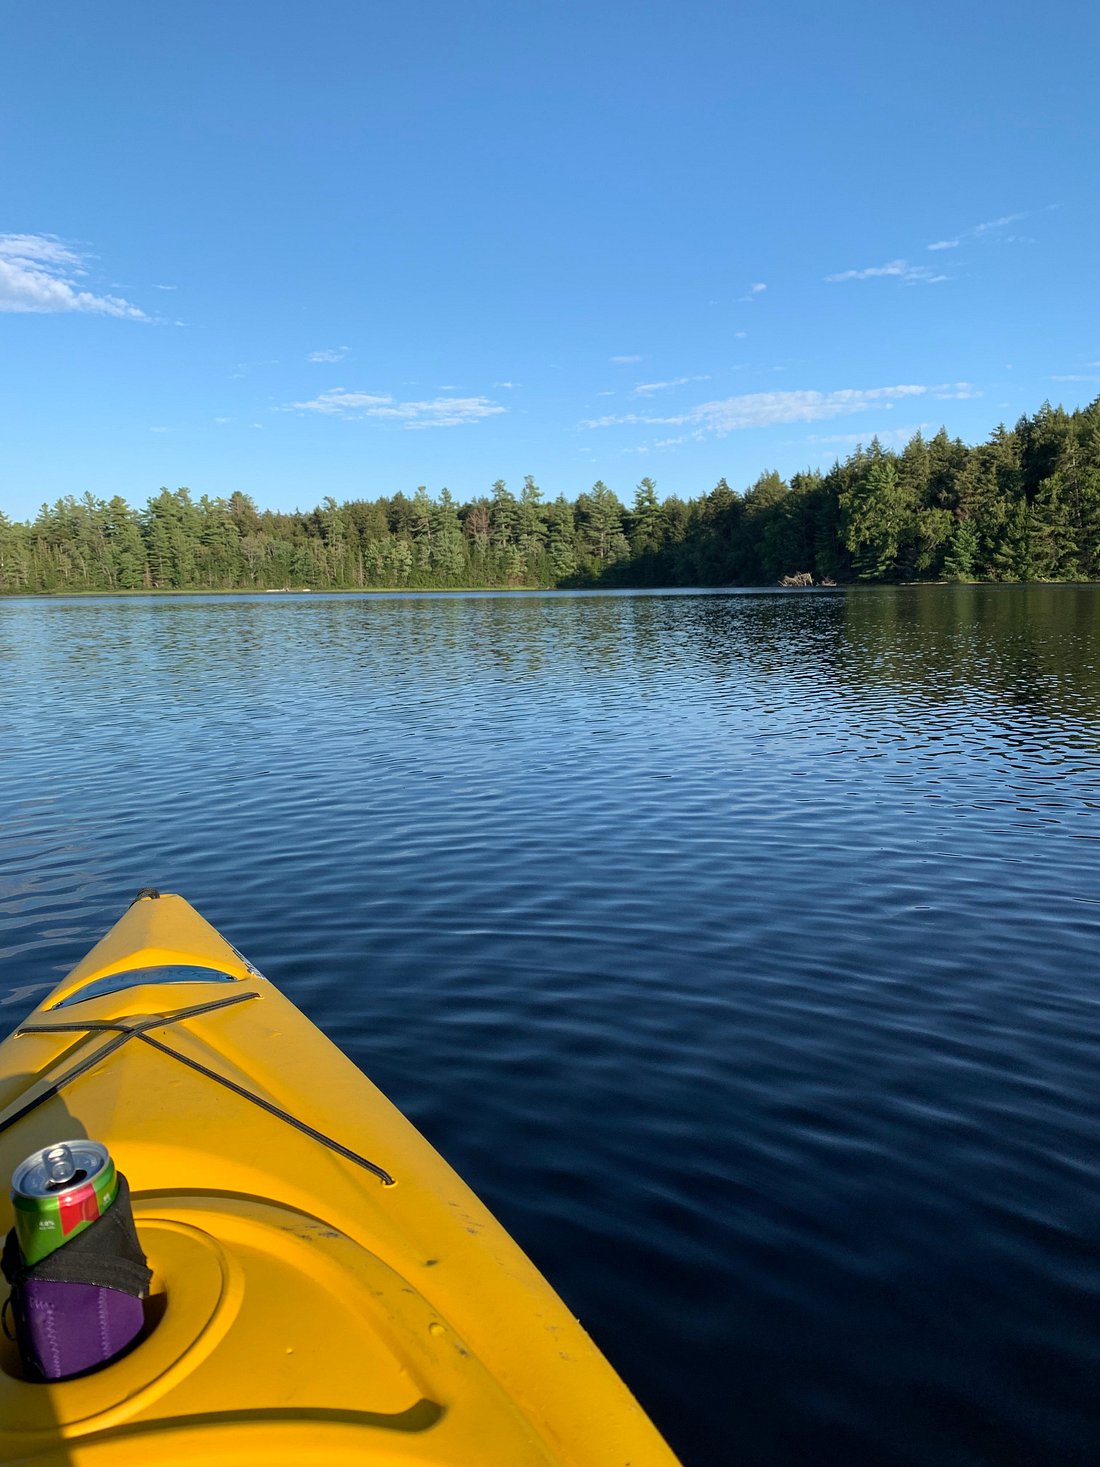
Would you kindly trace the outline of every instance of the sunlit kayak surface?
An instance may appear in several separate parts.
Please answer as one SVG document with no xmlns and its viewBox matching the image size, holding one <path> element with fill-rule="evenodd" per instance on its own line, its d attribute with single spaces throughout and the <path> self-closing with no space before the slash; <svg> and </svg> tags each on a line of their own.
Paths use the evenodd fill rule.
<svg viewBox="0 0 1100 1467">
<path fill-rule="evenodd" d="M 63 1136 L 103 1140 L 130 1184 L 135 1220 L 153 1275 L 145 1335 L 127 1355 L 95 1373 L 43 1386 L 23 1379 L 15 1347 L 5 1340 L 0 1377 L 0 1458 L 75 1462 L 263 1460 L 521 1464 L 672 1464 L 675 1460 L 636 1402 L 554 1291 L 460 1178 L 357 1068 L 181 897 L 146 893 L 0 1048 L 0 1161 L 9 1175 L 21 1158 Z"/>
</svg>

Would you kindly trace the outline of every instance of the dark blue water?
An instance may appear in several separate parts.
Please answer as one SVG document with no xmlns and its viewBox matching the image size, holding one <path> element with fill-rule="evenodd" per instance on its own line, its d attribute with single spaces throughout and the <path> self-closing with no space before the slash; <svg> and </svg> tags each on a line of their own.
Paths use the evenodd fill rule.
<svg viewBox="0 0 1100 1467">
<path fill-rule="evenodd" d="M 955 588 L 809 594 L 258 597 L 0 601 L 0 1016 L 11 1023 L 90 946 L 143 884 L 181 891 L 305 1008 L 399 1104 L 486 1199 L 583 1320 L 690 1467 L 744 1463 L 997 1464 L 1094 1463 L 1100 1455 L 1100 588 Z"/>
</svg>

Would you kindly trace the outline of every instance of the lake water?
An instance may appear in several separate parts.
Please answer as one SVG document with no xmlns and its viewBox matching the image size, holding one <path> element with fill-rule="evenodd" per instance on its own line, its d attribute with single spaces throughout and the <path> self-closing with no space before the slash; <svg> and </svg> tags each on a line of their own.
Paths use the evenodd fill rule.
<svg viewBox="0 0 1100 1467">
<path fill-rule="evenodd" d="M 0 1017 L 10 1028 L 148 884 L 183 893 L 342 1045 L 483 1196 L 576 1311 L 688 1465 L 1094 1463 L 1100 1456 L 1100 588 L 931 587 L 816 593 L 180 597 L 0 601 Z"/>
</svg>

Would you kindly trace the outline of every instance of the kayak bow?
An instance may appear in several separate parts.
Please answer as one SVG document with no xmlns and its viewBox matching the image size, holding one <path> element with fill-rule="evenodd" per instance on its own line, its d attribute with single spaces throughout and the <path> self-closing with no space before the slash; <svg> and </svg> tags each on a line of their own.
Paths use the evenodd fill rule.
<svg viewBox="0 0 1100 1467">
<path fill-rule="evenodd" d="M 130 1185 L 134 1219 L 154 1277 L 143 1336 L 131 1352 L 95 1373 L 44 1385 L 23 1379 L 15 1346 L 0 1340 L 0 1460 L 121 1466 L 133 1462 L 331 1463 L 336 1460 L 473 1467 L 676 1467 L 674 1458 L 629 1392 L 566 1307 L 475 1195 L 365 1076 L 181 897 L 146 893 L 0 1048 L 0 1164 L 8 1177 L 22 1158 L 61 1139 L 83 1136 L 105 1143 Z M 13 1224 L 4 1192 L 2 1231 Z"/>
</svg>

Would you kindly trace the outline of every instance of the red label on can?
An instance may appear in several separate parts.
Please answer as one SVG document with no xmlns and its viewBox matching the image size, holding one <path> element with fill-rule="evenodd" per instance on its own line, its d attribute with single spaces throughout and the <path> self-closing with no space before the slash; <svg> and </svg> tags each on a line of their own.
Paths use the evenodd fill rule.
<svg viewBox="0 0 1100 1467">
<path fill-rule="evenodd" d="M 66 1237 L 82 1223 L 95 1221 L 100 1217 L 99 1200 L 92 1185 L 89 1184 L 76 1190 L 71 1191 L 58 1198 L 58 1204 L 62 1233 Z"/>
</svg>

